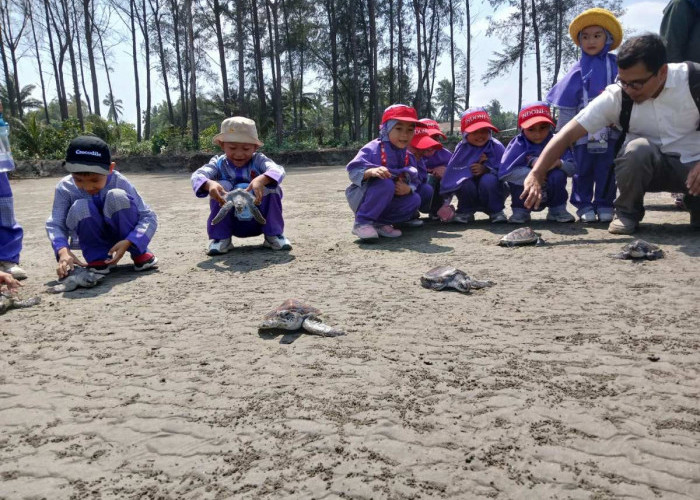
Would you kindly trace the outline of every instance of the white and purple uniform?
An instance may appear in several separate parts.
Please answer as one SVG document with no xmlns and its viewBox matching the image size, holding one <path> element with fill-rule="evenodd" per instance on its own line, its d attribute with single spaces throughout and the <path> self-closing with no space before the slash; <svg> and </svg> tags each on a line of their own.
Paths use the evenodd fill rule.
<svg viewBox="0 0 700 500">
<path fill-rule="evenodd" d="M 17 264 L 19 261 L 20 253 L 22 248 L 23 232 L 23 228 L 16 222 L 14 211 L 13 197 L 7 173 L 3 171 L 0 175 L 0 261 L 5 261 Z"/>
<path fill-rule="evenodd" d="M 263 234 L 271 236 L 283 235 L 284 225 L 282 213 L 282 191 L 280 184 L 286 175 L 284 168 L 268 158 L 260 152 L 255 152 L 249 162 L 241 167 L 237 167 L 227 159 L 225 155 L 213 156 L 208 164 L 201 167 L 192 174 L 191 182 L 195 195 L 200 198 L 208 196 L 209 192 L 201 187 L 210 180 L 218 182 L 226 191 L 230 191 L 236 187 L 246 188 L 254 178 L 260 175 L 265 175 L 273 181 L 264 187 L 264 194 L 259 209 L 267 223 L 263 225 L 254 220 L 239 220 L 236 216 L 234 211 L 229 212 L 223 220 L 213 226 L 211 222 L 218 213 L 221 207 L 216 200 L 210 198 L 210 212 L 207 222 L 207 231 L 210 239 L 222 240 L 234 236 L 242 238 Z"/>
<path fill-rule="evenodd" d="M 467 133 L 465 133 L 463 139 L 457 146 L 451 158 L 441 182 L 440 193 L 443 197 L 447 196 L 456 195 L 458 199 L 457 213 L 473 215 L 477 211 L 482 211 L 491 216 L 503 211 L 506 194 L 505 183 L 499 180 L 498 173 L 501 161 L 505 148 L 500 141 L 492 137 L 481 147 L 473 146 L 467 142 Z M 479 162 L 482 154 L 486 156 L 486 160 L 482 163 L 488 171 L 476 178 L 471 170 L 471 165 Z"/>
<path fill-rule="evenodd" d="M 88 262 L 102 261 L 109 258 L 109 250 L 118 242 L 126 239 L 132 243 L 128 249 L 133 259 L 148 252 L 148 246 L 157 228 L 157 216 L 143 200 L 135 188 L 126 177 L 114 170 L 107 178 L 106 186 L 96 194 L 92 195 L 78 188 L 71 175 L 62 178 L 56 187 L 52 213 L 46 223 L 46 230 L 55 254 L 63 247 L 70 247 L 69 236 L 73 238 L 74 248 L 76 235 L 78 240 L 77 244 Z"/>
<path fill-rule="evenodd" d="M 376 225 L 393 224 L 407 221 L 413 218 L 421 205 L 421 198 L 416 190 L 420 184 L 420 178 L 415 157 L 404 148 L 395 148 L 387 138 L 385 140 L 375 139 L 364 146 L 346 167 L 351 183 L 346 190 L 346 197 L 351 208 L 355 214 L 355 225 L 369 224 Z M 365 170 L 385 166 L 392 174 L 392 178 L 387 179 L 371 178 L 364 180 Z M 395 179 L 399 176 L 403 176 L 411 187 L 411 193 L 404 196 L 395 196 Z"/>
</svg>

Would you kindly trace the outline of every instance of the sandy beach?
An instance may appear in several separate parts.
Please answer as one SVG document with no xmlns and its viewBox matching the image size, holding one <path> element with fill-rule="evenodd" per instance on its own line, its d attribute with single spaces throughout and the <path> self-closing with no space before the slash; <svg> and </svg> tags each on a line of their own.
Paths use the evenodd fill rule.
<svg viewBox="0 0 700 500">
<path fill-rule="evenodd" d="M 223 257 L 206 256 L 208 201 L 194 198 L 187 173 L 127 174 L 160 218 L 152 249 L 160 259 L 159 271 L 133 273 L 129 257 L 97 287 L 59 295 L 44 293 L 55 277 L 55 261 L 44 230 L 57 177 L 12 181 L 17 219 L 26 229 L 21 263 L 30 274 L 20 295 L 42 295 L 41 305 L 0 315 L 0 498 L 97 499 L 351 498 L 356 499 L 464 498 L 602 499 L 623 498 L 700 499 L 700 232 L 691 232 L 687 213 L 676 210 L 668 193 L 647 196 L 647 215 L 637 236 L 662 246 L 667 257 L 651 263 L 608 258 L 633 238 L 608 234 L 606 224 L 548 224 L 540 211 L 532 225 L 549 244 L 543 247 L 501 248 L 496 242 L 514 226 L 489 224 L 481 213 L 473 226 L 427 222 L 423 228 L 406 228 L 402 238 L 360 245 L 351 234 L 352 214 L 343 197 L 348 178 L 342 166 L 290 169 L 284 184 L 285 232 L 295 246 L 290 253 L 262 249 L 262 237 L 234 241 L 236 249 Z M 326 338 L 304 334 L 259 335 L 257 327 L 266 312 L 292 296 L 320 308 L 328 323 L 348 331 L 345 337 Z M 474 278 L 495 280 L 495 286 L 467 294 L 431 291 L 420 287 L 419 276 L 438 264 L 454 265 Z"/>
</svg>

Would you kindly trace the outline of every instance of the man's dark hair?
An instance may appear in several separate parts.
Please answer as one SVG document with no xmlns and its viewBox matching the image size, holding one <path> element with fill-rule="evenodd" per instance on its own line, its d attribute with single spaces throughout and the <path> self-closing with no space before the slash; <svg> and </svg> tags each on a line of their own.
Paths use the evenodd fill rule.
<svg viewBox="0 0 700 500">
<path fill-rule="evenodd" d="M 661 37 L 655 34 L 648 33 L 643 35 L 631 38 L 624 42 L 619 51 L 617 57 L 618 68 L 627 69 L 640 62 L 644 63 L 647 69 L 653 73 L 657 73 L 662 66 L 667 63 L 667 57 L 665 45 Z"/>
</svg>

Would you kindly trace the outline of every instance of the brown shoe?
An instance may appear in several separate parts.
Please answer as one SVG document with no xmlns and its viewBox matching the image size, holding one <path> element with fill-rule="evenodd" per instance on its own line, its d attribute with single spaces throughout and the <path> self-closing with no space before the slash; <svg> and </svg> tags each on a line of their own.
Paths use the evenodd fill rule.
<svg viewBox="0 0 700 500">
<path fill-rule="evenodd" d="M 608 231 L 613 234 L 617 234 L 628 235 L 633 234 L 638 228 L 638 222 L 627 218 L 616 215 L 613 220 L 608 227 Z"/>
</svg>

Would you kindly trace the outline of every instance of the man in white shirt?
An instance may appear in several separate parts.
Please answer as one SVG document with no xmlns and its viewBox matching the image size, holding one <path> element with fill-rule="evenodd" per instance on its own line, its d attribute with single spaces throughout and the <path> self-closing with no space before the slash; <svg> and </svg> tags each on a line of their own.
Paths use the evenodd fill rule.
<svg viewBox="0 0 700 500">
<path fill-rule="evenodd" d="M 615 172 L 619 193 L 615 201 L 616 218 L 609 225 L 609 232 L 616 234 L 633 234 L 644 216 L 644 193 L 664 191 L 686 193 L 685 202 L 691 213 L 691 226 L 700 230 L 700 133 L 697 129 L 700 122 L 700 113 L 692 98 L 688 83 L 688 67 L 684 64 L 667 64 L 665 46 L 658 35 L 646 34 L 627 40 L 618 53 L 618 82 L 608 87 L 556 134 L 543 151 L 525 181 L 522 196 L 526 207 L 538 207 L 542 196 L 542 185 L 547 172 L 568 147 L 582 136 L 611 124 L 619 127 L 623 88 L 634 102 L 632 109 L 627 140 L 615 162 Z"/>
</svg>

